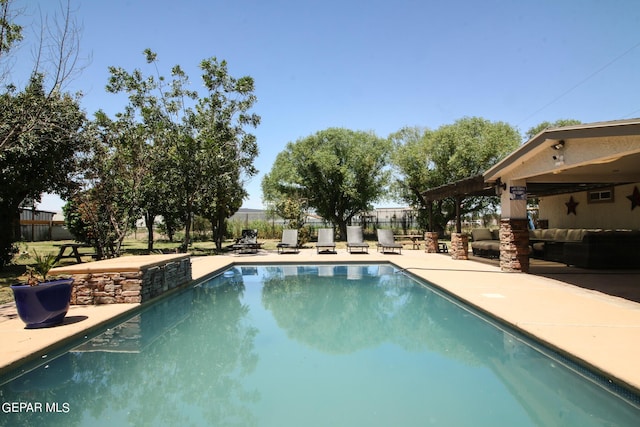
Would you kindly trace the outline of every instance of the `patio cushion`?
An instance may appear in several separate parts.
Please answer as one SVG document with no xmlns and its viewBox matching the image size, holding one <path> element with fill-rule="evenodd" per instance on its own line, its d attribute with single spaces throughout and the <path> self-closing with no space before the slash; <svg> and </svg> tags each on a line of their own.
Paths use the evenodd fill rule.
<svg viewBox="0 0 640 427">
<path fill-rule="evenodd" d="M 569 229 L 567 232 L 566 241 L 581 241 L 583 237 L 585 230 L 583 229 Z"/>
<path fill-rule="evenodd" d="M 493 240 L 492 235 L 490 230 L 485 228 L 481 228 L 477 229 L 474 229 L 471 231 L 473 240 L 474 242 L 486 240 Z"/>
<path fill-rule="evenodd" d="M 554 228 L 550 229 L 544 229 L 542 232 L 541 238 L 547 240 L 554 240 L 556 229 Z"/>
<path fill-rule="evenodd" d="M 561 242 L 566 241 L 567 233 L 568 230 L 563 228 L 564 229 L 557 229 L 555 230 L 553 240 L 559 242 Z"/>
</svg>

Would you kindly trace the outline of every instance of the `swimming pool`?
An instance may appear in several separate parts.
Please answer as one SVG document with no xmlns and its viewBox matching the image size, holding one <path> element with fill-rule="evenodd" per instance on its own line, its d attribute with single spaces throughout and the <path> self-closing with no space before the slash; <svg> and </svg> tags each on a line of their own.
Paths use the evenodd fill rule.
<svg viewBox="0 0 640 427">
<path fill-rule="evenodd" d="M 571 426 L 636 425 L 640 415 L 636 396 L 616 393 L 596 376 L 543 349 L 390 265 L 236 266 L 211 279 L 151 305 L 130 319 L 72 346 L 59 356 L 52 355 L 32 370 L 0 386 L 0 425 L 199 425 L 319 426 L 336 425 L 356 426 L 463 425 Z"/>
</svg>

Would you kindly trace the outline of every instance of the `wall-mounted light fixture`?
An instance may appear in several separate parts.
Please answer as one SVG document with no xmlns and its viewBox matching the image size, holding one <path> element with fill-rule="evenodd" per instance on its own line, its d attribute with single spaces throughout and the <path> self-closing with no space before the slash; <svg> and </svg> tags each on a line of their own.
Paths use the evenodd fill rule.
<svg viewBox="0 0 640 427">
<path fill-rule="evenodd" d="M 564 148 L 565 142 L 564 140 L 559 140 L 554 144 L 550 147 L 555 150 L 559 150 Z"/>
<path fill-rule="evenodd" d="M 501 196 L 502 193 L 505 189 L 506 191 L 506 183 L 502 183 L 500 178 L 499 177 L 496 181 L 495 186 L 495 193 L 497 196 Z"/>
</svg>

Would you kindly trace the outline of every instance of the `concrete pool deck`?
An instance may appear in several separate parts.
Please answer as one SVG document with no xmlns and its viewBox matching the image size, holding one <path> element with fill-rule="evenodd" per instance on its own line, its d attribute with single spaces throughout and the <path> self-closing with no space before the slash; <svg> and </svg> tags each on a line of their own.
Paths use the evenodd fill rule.
<svg viewBox="0 0 640 427">
<path fill-rule="evenodd" d="M 297 254 L 280 254 L 263 250 L 254 255 L 224 255 L 192 258 L 192 273 L 195 283 L 231 265 L 281 263 L 340 263 L 355 262 L 366 263 L 389 262 L 427 281 L 463 301 L 582 363 L 640 394 L 640 370 L 637 365 L 640 358 L 640 302 L 640 271 L 604 271 L 573 269 L 552 263 L 533 263 L 530 274 L 501 272 L 495 263 L 471 260 L 452 260 L 448 254 L 428 254 L 420 250 L 404 250 L 402 254 L 377 254 L 373 245 L 369 254 L 349 254 L 342 248 L 335 254 L 317 254 L 315 249 L 303 249 Z M 41 359 L 58 346 L 75 339 L 138 308 L 139 304 L 117 304 L 94 306 L 72 306 L 63 326 L 37 330 L 27 330 L 15 313 L 15 305 L 8 304 L 0 307 L 0 374 L 6 374 L 27 360 Z M 618 296 L 606 294 L 609 288 Z"/>
</svg>

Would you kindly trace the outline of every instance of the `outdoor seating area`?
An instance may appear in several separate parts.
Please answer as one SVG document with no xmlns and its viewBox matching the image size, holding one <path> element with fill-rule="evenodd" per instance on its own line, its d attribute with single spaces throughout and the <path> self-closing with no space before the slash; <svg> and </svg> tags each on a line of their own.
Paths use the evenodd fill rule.
<svg viewBox="0 0 640 427">
<path fill-rule="evenodd" d="M 565 229 L 539 229 L 530 231 L 531 256 L 548 261 L 557 262 L 578 267 L 599 269 L 608 268 L 637 268 L 640 263 L 640 231 L 625 230 Z"/>
<path fill-rule="evenodd" d="M 626 269 L 637 268 L 640 264 L 640 231 L 636 230 L 566 229 L 559 228 L 529 230 L 530 256 L 534 258 L 583 268 L 600 269 Z M 473 255 L 488 258 L 498 258 L 500 253 L 500 245 L 499 230 L 490 230 L 486 228 L 479 228 L 471 231 L 472 240 L 471 245 Z"/>
</svg>

